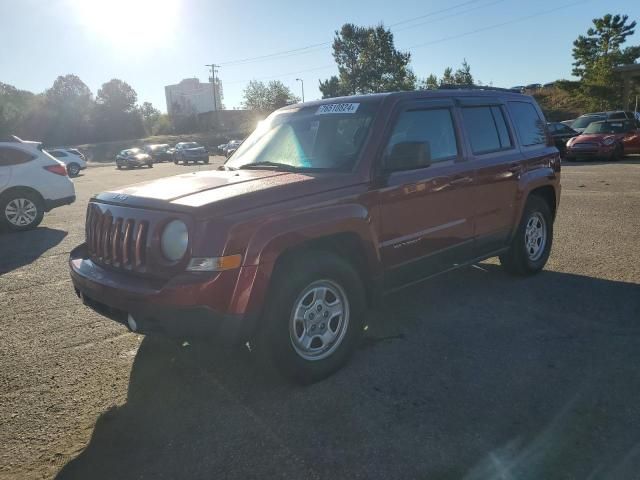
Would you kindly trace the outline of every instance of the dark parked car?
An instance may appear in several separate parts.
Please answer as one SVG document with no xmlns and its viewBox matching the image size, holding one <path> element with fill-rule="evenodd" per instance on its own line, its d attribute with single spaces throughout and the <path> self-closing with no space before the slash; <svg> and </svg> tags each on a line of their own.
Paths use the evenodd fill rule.
<svg viewBox="0 0 640 480">
<path fill-rule="evenodd" d="M 151 145 L 146 145 L 144 148 L 145 152 L 149 154 L 152 158 L 155 163 L 167 161 L 171 161 L 173 158 L 171 153 L 169 153 L 169 148 L 170 148 L 168 144 L 153 144 Z"/>
<path fill-rule="evenodd" d="M 594 122 L 610 120 L 628 120 L 635 123 L 640 128 L 640 123 L 636 117 L 636 113 L 624 111 L 618 110 L 620 111 L 614 111 L 598 112 L 585 114 L 579 117 L 572 123 L 571 127 L 575 130 L 581 133 L 586 129 L 588 125 Z"/>
<path fill-rule="evenodd" d="M 139 167 L 146 166 L 152 169 L 153 165 L 153 161 L 151 156 L 143 151 L 141 148 L 132 148 L 121 151 L 116 157 L 116 165 L 117 169 Z"/>
<path fill-rule="evenodd" d="M 200 162 L 209 163 L 209 154 L 205 147 L 195 142 L 181 142 L 175 145 L 175 150 L 173 154 L 173 160 L 176 165 L 181 162 L 185 165 L 191 162 L 196 163 Z"/>
<path fill-rule="evenodd" d="M 562 123 L 556 122 L 551 122 L 546 125 L 553 140 L 563 159 L 566 153 L 566 144 L 568 140 L 580 134 L 574 130 L 566 125 Z"/>
<path fill-rule="evenodd" d="M 270 115 L 220 170 L 195 172 L 98 194 L 88 203 L 86 241 L 71 252 L 69 262 L 74 289 L 86 305 L 140 333 L 203 337 L 210 336 L 240 344 L 250 341 L 252 351 L 292 379 L 306 383 L 326 377 L 344 364 L 355 349 L 365 326 L 367 306 L 393 291 L 441 273 L 497 255 L 506 270 L 524 276 L 543 270 L 549 256 L 560 193 L 560 157 L 548 133 L 543 113 L 531 97 L 495 89 L 452 90 L 448 89 L 335 98 L 285 107 Z M 501 301 L 509 292 L 495 292 L 495 301 Z"/>
<path fill-rule="evenodd" d="M 570 140 L 567 144 L 566 159 L 586 159 L 595 158 L 609 160 L 619 160 L 626 154 L 640 153 L 640 132 L 634 121 L 624 120 L 609 120 L 590 123 L 582 134 Z"/>
</svg>

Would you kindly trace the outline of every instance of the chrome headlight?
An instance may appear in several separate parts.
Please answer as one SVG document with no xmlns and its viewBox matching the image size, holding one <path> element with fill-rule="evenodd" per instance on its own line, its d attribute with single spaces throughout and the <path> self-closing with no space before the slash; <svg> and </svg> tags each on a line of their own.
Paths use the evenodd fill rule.
<svg viewBox="0 0 640 480">
<path fill-rule="evenodd" d="M 165 227 L 161 236 L 161 247 L 162 253 L 167 260 L 175 262 L 183 258 L 187 251 L 189 240 L 189 236 L 187 227 L 185 223 L 179 220 L 171 220 Z"/>
</svg>

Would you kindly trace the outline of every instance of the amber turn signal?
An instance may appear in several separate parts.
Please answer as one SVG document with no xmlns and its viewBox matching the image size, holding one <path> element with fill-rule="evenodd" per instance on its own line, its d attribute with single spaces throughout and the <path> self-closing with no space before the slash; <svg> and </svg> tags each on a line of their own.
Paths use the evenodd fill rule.
<svg viewBox="0 0 640 480">
<path fill-rule="evenodd" d="M 242 256 L 238 254 L 237 255 L 233 255 L 221 257 L 196 257 L 191 259 L 187 268 L 188 271 L 221 271 L 234 269 L 240 267 L 242 262 Z"/>
</svg>

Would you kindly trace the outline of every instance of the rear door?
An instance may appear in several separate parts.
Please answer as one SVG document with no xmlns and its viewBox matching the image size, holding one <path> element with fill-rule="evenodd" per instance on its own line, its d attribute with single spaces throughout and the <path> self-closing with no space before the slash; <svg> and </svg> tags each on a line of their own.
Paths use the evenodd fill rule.
<svg viewBox="0 0 640 480">
<path fill-rule="evenodd" d="M 25 172 L 31 160 L 35 159 L 37 156 L 19 147 L 7 146 L 0 146 L 0 189 L 7 188 L 16 185 L 31 185 L 27 183 L 29 179 Z"/>
<path fill-rule="evenodd" d="M 524 157 L 521 151 L 516 147 L 515 136 L 507 121 L 505 104 L 498 98 L 459 98 L 460 109 L 470 161 L 476 171 L 476 178 L 473 188 L 474 221 L 473 232 L 476 239 L 476 257 L 495 251 L 504 246 L 511 232 L 516 208 L 518 185 Z"/>
<path fill-rule="evenodd" d="M 464 158 L 452 100 L 409 101 L 402 105 L 397 113 L 392 130 L 386 142 L 382 160 L 382 172 L 380 180 L 379 201 L 381 218 L 380 249 L 385 270 L 385 286 L 389 288 L 410 283 L 448 268 L 468 258 L 472 249 L 472 210 L 470 188 L 473 183 L 473 172 Z M 423 143 L 428 158 L 406 158 L 400 162 L 390 155 L 398 144 Z"/>
</svg>

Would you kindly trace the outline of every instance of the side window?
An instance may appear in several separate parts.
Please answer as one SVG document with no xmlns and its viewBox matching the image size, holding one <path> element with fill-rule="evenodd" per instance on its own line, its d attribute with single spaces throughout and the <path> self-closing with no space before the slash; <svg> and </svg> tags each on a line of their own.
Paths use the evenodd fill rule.
<svg viewBox="0 0 640 480">
<path fill-rule="evenodd" d="M 519 136 L 522 146 L 529 146 L 546 143 L 546 138 L 544 124 L 537 111 L 531 103 L 515 101 L 509 103 L 509 110 Z"/>
<path fill-rule="evenodd" d="M 561 124 L 557 124 L 557 133 L 562 134 L 569 134 L 573 133 L 572 129 L 571 129 L 565 125 Z"/>
<path fill-rule="evenodd" d="M 35 156 L 28 153 L 19 149 L 6 147 L 0 147 L 0 166 L 7 166 L 16 165 L 20 164 L 25 163 L 35 158 Z"/>
<path fill-rule="evenodd" d="M 50 155 L 51 155 L 56 158 L 62 158 L 67 156 L 65 152 L 55 150 L 53 151 L 49 151 Z"/>
<path fill-rule="evenodd" d="M 510 148 L 512 144 L 501 108 L 496 106 L 481 106 L 479 107 L 463 107 L 462 112 L 465 128 L 471 144 L 472 150 L 474 154 L 480 154 L 492 152 Z"/>
<path fill-rule="evenodd" d="M 453 159 L 458 156 L 458 150 L 455 131 L 450 110 L 446 108 L 439 109 L 419 110 L 411 110 L 401 113 L 398 119 L 385 150 L 385 169 L 390 170 L 402 170 L 416 168 L 422 168 L 431 164 Z M 420 155 L 392 158 L 391 154 L 399 144 L 422 144 L 422 151 Z"/>
</svg>

